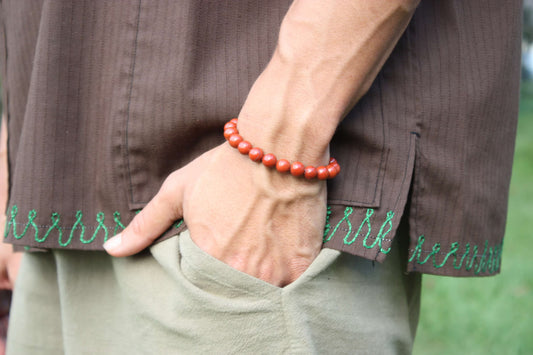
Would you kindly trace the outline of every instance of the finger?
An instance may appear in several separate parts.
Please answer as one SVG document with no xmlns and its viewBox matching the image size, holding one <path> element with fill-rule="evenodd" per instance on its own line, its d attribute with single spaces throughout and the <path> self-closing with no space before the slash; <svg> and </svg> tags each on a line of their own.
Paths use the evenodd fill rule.
<svg viewBox="0 0 533 355">
<path fill-rule="evenodd" d="M 133 255 L 149 246 L 177 220 L 182 217 L 182 202 L 183 188 L 180 177 L 179 171 L 172 174 L 166 179 L 158 193 L 154 197 L 121 233 L 108 240 L 103 246 L 110 255 L 119 257 Z"/>
<path fill-rule="evenodd" d="M 12 245 L 0 242 L 0 290 L 7 289 L 11 289 L 11 281 L 9 275 L 9 265 L 11 257 L 13 253 Z"/>
</svg>

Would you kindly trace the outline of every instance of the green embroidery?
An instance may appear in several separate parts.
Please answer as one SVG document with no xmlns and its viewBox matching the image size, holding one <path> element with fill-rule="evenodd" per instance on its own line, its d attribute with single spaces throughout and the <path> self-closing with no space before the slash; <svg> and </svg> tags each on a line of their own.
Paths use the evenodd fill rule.
<svg viewBox="0 0 533 355">
<path fill-rule="evenodd" d="M 80 239 L 84 239 L 83 238 L 85 231 L 85 226 L 81 220 L 83 216 L 82 212 L 81 211 L 77 211 L 76 216 L 76 221 L 69 235 L 67 242 L 63 243 L 60 237 L 57 242 L 63 247 L 65 247 L 69 245 L 74 235 L 75 230 L 81 227 L 80 235 Z"/>
<path fill-rule="evenodd" d="M 345 211 L 344 212 L 344 216 L 337 224 L 328 238 L 324 239 L 324 243 L 332 239 L 331 238 L 335 235 L 337 231 L 343 223 L 345 221 L 348 226 L 348 232 L 345 237 L 345 238 L 351 233 L 352 229 L 352 225 L 349 219 L 348 218 L 353 212 L 353 208 L 351 207 L 346 207 Z"/>
<path fill-rule="evenodd" d="M 4 231 L 4 239 L 8 236 L 10 228 L 13 226 L 14 233 L 13 233 L 15 238 L 18 239 L 16 232 L 16 222 L 15 218 L 18 213 L 18 209 L 16 205 L 14 205 L 11 210 L 11 217 L 6 221 Z"/>
<path fill-rule="evenodd" d="M 426 239 L 422 235 L 419 238 L 416 246 L 408 260 L 410 262 L 415 262 L 421 265 L 425 264 L 431 259 L 433 267 L 438 269 L 444 267 L 452 256 L 453 258 L 453 267 L 458 270 L 463 268 L 467 271 L 473 270 L 476 275 L 487 272 L 490 274 L 497 272 L 501 263 L 502 249 L 502 244 L 497 245 L 489 248 L 488 241 L 485 241 L 483 254 L 478 255 L 478 246 L 471 247 L 470 243 L 465 244 L 465 251 L 460 260 L 459 264 L 457 264 L 459 258 L 457 255 L 459 248 L 459 243 L 455 242 L 451 244 L 449 253 L 448 251 L 440 263 L 436 260 L 441 248 L 440 243 L 435 243 L 430 253 L 421 261 L 422 247 Z"/>
<path fill-rule="evenodd" d="M 468 271 L 472 269 L 474 262 L 475 261 L 477 256 L 478 246 L 476 245 L 474 245 L 473 250 L 473 252 L 471 256 L 470 255 L 467 255 L 466 261 L 465 264 L 465 269 Z M 469 256 L 470 256 L 470 260 L 469 257 Z"/>
<path fill-rule="evenodd" d="M 434 260 L 434 265 L 436 268 L 440 268 L 444 266 L 447 262 L 450 256 L 454 255 L 454 257 L 459 249 L 459 243 L 457 242 L 455 242 L 451 244 L 450 250 L 446 255 L 443 260 L 441 264 L 437 265 L 436 266 L 436 262 Z M 439 245 L 439 251 L 440 249 L 440 243 Z"/>
<path fill-rule="evenodd" d="M 58 213 L 54 212 L 51 216 L 52 224 L 49 228 L 45 234 L 42 239 L 38 238 L 38 233 L 35 234 L 35 241 L 41 243 L 45 241 L 53 230 L 57 229 L 59 233 L 59 235 L 58 239 L 61 240 L 62 236 L 62 230 L 58 226 L 60 220 L 60 216 Z"/>
<path fill-rule="evenodd" d="M 488 256 L 486 256 L 488 249 L 488 241 L 486 241 L 485 244 L 483 253 L 479 261 L 478 267 L 476 268 L 474 272 L 478 275 L 481 271 L 485 271 L 487 269 L 486 266 L 487 265 L 486 258 Z"/>
<path fill-rule="evenodd" d="M 502 250 L 503 246 L 504 245 L 500 244 L 493 247 L 494 248 L 489 248 L 490 251 L 489 256 L 489 265 L 488 270 L 491 274 L 495 272 L 499 269 L 501 260 Z"/>
<path fill-rule="evenodd" d="M 108 237 L 108 229 L 105 225 L 104 222 L 105 216 L 103 212 L 98 212 L 96 218 L 98 225 L 94 232 L 92 236 L 89 240 L 84 240 L 82 235 L 81 237 L 80 235 L 80 241 L 85 244 L 87 244 L 92 243 L 95 239 L 101 228 L 104 232 L 104 242 L 107 241 Z"/>
<path fill-rule="evenodd" d="M 382 246 L 382 242 L 383 240 L 393 228 L 392 221 L 394 217 L 394 212 L 390 210 L 387 214 L 387 217 L 385 221 L 382 225 L 374 241 L 371 245 L 367 245 L 367 240 L 370 233 L 370 223 L 369 226 L 369 231 L 363 241 L 363 246 L 369 249 L 374 248 L 377 243 L 381 251 L 384 255 L 390 252 L 391 248 L 384 250 Z M 383 233 L 384 228 L 388 225 L 387 232 Z M 369 218 L 368 213 L 367 214 L 367 218 Z"/>
<path fill-rule="evenodd" d="M 469 254 L 470 248 L 470 243 L 467 243 L 465 247 L 465 252 L 460 260 L 460 264 L 458 266 L 457 263 L 457 258 L 454 260 L 453 267 L 458 270 L 462 268 L 463 263 L 465 259 Z"/>
<path fill-rule="evenodd" d="M 388 254 L 390 252 L 391 248 L 390 246 L 386 251 L 382 246 L 382 243 L 385 238 L 392 229 L 393 228 L 392 221 L 393 217 L 394 219 L 394 212 L 390 210 L 387 214 L 387 218 L 386 220 L 380 229 L 379 233 L 378 234 L 380 251 L 384 254 Z M 387 223 L 389 227 L 385 233 L 382 233 L 384 226 L 387 225 Z"/>
<path fill-rule="evenodd" d="M 324 230 L 323 237 L 323 241 L 326 241 L 326 238 L 331 228 L 330 221 L 330 216 L 332 212 L 330 206 L 327 206 L 327 209 L 326 218 Z"/>
<path fill-rule="evenodd" d="M 388 254 L 392 248 L 384 249 L 382 245 L 387 235 L 392 231 L 393 227 L 392 221 L 394 217 L 394 212 L 390 210 L 387 214 L 387 217 L 380 229 L 373 243 L 369 245 L 368 243 L 369 238 L 374 238 L 371 236 L 372 232 L 372 220 L 375 210 L 370 208 L 366 210 L 366 215 L 356 232 L 352 236 L 353 226 L 348 217 L 353 213 L 353 207 L 346 207 L 344 211 L 344 216 L 337 224 L 329 236 L 323 240 L 326 242 L 330 240 L 337 233 L 342 224 L 345 223 L 348 228 L 343 230 L 347 231 L 343 238 L 343 243 L 346 245 L 352 245 L 366 228 L 366 233 L 362 243 L 365 248 L 372 249 L 378 246 L 381 253 Z M 324 236 L 328 235 L 331 228 L 329 220 L 331 212 L 330 206 L 328 208 L 328 213 L 326 217 L 326 223 Z"/>
<path fill-rule="evenodd" d="M 498 271 L 501 263 L 502 249 L 502 244 L 491 247 L 485 242 L 483 253 L 478 255 L 478 245 L 471 246 L 469 242 L 465 246 L 465 251 L 460 258 L 457 254 L 460 246 L 458 242 L 452 243 L 449 250 L 439 263 L 438 258 L 441 253 L 441 244 L 436 242 L 426 256 L 422 259 L 423 248 L 425 237 L 421 235 L 408 261 L 423 265 L 431 260 L 433 267 L 437 269 L 446 266 L 453 257 L 453 268 L 459 270 L 463 268 L 467 271 L 473 270 L 476 275 L 487 272 L 491 274 Z M 44 243 L 55 229 L 58 233 L 58 244 L 62 247 L 66 247 L 72 242 L 75 233 L 79 230 L 79 238 L 82 243 L 87 244 L 94 242 L 99 233 L 104 233 L 104 242 L 109 238 L 109 227 L 105 225 L 105 215 L 102 211 L 97 213 L 96 218 L 98 225 L 89 239 L 85 239 L 86 227 L 82 220 L 84 214 L 80 211 L 76 211 L 76 220 L 72 227 L 67 240 L 63 242 L 63 230 L 68 228 L 59 226 L 61 217 L 56 211 L 51 216 L 52 224 L 48 228 L 43 236 L 39 238 L 39 228 L 34 221 L 37 215 L 35 209 L 28 212 L 28 222 L 24 224 L 24 229 L 19 233 L 17 229 L 20 224 L 17 223 L 18 207 L 13 205 L 8 219 L 5 224 L 4 237 L 8 236 L 11 230 L 14 238 L 20 240 L 29 232 L 31 226 L 34 230 L 34 238 L 37 243 Z M 352 245 L 366 227 L 366 233 L 362 243 L 365 248 L 370 249 L 378 247 L 381 253 L 388 254 L 392 248 L 384 249 L 382 245 L 386 237 L 393 229 L 394 211 L 389 211 L 385 220 L 382 224 L 373 242 L 369 245 L 369 238 L 371 238 L 374 209 L 367 209 L 366 215 L 355 233 L 350 239 L 353 229 L 353 225 L 349 218 L 354 213 L 354 208 L 349 206 L 345 208 L 343 217 L 331 231 L 330 218 L 332 212 L 331 206 L 327 206 L 327 211 L 323 237 L 324 242 L 328 242 L 341 230 L 347 233 L 342 237 L 345 245 Z M 119 212 L 115 211 L 112 216 L 115 223 L 113 231 L 113 236 L 125 229 Z M 184 224 L 182 219 L 173 224 L 173 228 L 178 229 Z"/>
<path fill-rule="evenodd" d="M 34 228 L 37 233 L 38 229 L 37 225 L 33 222 L 36 216 L 36 210 L 31 210 L 28 214 L 28 222 L 25 227 L 21 234 L 17 234 L 17 228 L 16 217 L 18 213 L 18 208 L 15 204 L 11 210 L 11 215 L 10 219 L 6 223 L 4 231 L 4 237 L 6 237 L 9 233 L 11 226 L 13 230 L 13 236 L 17 239 L 21 239 L 27 232 L 30 226 Z"/>
<path fill-rule="evenodd" d="M 126 227 L 122 224 L 121 219 L 120 213 L 117 211 L 115 211 L 113 215 L 114 217 L 115 225 L 114 232 L 113 236 L 114 235 L 118 234 L 118 230 L 119 226 L 123 231 L 125 228 Z"/>
<path fill-rule="evenodd" d="M 79 232 L 79 240 L 84 244 L 88 244 L 92 243 L 96 240 L 98 235 L 103 233 L 104 243 L 110 236 L 111 227 L 105 225 L 105 214 L 99 211 L 96 216 L 96 221 L 98 224 L 88 240 L 86 234 L 87 228 L 83 221 L 83 215 L 82 211 L 76 211 L 76 219 L 71 229 L 60 225 L 61 217 L 59 213 L 55 212 L 51 214 L 51 225 L 43 226 L 37 226 L 34 221 L 37 215 L 36 210 L 31 210 L 28 214 L 28 222 L 24 224 L 24 229 L 19 233 L 17 229 L 22 224 L 17 222 L 18 209 L 17 205 L 13 205 L 11 209 L 10 215 L 5 225 L 4 232 L 4 238 L 8 237 L 10 230 L 16 240 L 22 239 L 26 234 L 30 234 L 30 226 L 34 229 L 33 237 L 37 243 L 44 243 L 56 229 L 58 236 L 57 243 L 62 247 L 68 247 L 71 243 L 75 234 Z M 121 231 L 125 229 L 125 225 L 121 222 L 121 215 L 117 210 L 113 214 L 113 219 L 115 224 L 113 230 L 113 235 L 117 234 Z M 184 222 L 182 219 L 173 224 L 173 228 L 180 228 Z M 47 228 L 45 234 L 39 238 L 39 229 Z M 70 229 L 66 242 L 63 239 L 66 229 Z M 139 209 L 136 214 L 140 212 Z"/>
<path fill-rule="evenodd" d="M 367 233 L 364 240 L 366 241 L 371 232 L 371 228 L 370 217 L 373 215 L 374 211 L 373 209 L 367 209 L 365 218 L 362 222 L 353 238 L 351 240 L 347 240 L 349 233 L 344 237 L 344 244 L 350 245 L 351 244 L 355 242 L 364 226 L 366 225 L 367 227 Z"/>
<path fill-rule="evenodd" d="M 94 242 L 99 233 L 104 233 L 104 243 L 109 237 L 109 227 L 104 224 L 105 216 L 103 212 L 99 212 L 96 217 L 98 224 L 94 232 L 88 240 L 85 235 L 87 228 L 83 222 L 83 215 L 82 211 L 76 211 L 76 220 L 71 228 L 60 225 L 61 221 L 61 217 L 59 213 L 55 212 L 51 214 L 51 224 L 48 226 L 37 226 L 34 221 L 37 215 L 37 211 L 31 210 L 28 214 L 28 220 L 26 224 L 17 223 L 18 209 L 17 205 L 13 205 L 11 209 L 9 218 L 6 222 L 4 230 L 4 239 L 8 236 L 11 231 L 14 238 L 20 240 L 26 235 L 30 234 L 30 227 L 34 229 L 33 236 L 34 240 L 39 243 L 44 243 L 56 229 L 58 237 L 57 241 L 60 247 L 66 247 L 71 244 L 75 234 L 79 231 L 79 238 L 82 243 L 87 244 Z M 115 223 L 114 230 L 114 235 L 125 228 L 121 220 L 121 214 L 117 211 L 112 215 Z M 69 235 L 66 241 L 63 240 L 65 229 L 70 229 Z M 47 227 L 45 234 L 41 237 L 39 231 Z M 23 230 L 19 233 L 18 229 L 21 224 L 25 226 Z M 184 221 L 180 221 L 177 225 L 179 227 Z"/>
</svg>

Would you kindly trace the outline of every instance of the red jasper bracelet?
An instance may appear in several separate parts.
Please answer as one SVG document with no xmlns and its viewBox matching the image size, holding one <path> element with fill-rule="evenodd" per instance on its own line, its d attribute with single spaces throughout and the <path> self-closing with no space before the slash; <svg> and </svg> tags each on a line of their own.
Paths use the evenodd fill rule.
<svg viewBox="0 0 533 355">
<path fill-rule="evenodd" d="M 338 175 L 340 171 L 340 167 L 335 158 L 330 158 L 329 165 L 320 167 L 309 166 L 305 167 L 302 163 L 297 161 L 292 163 L 285 159 L 277 159 L 275 155 L 270 153 L 265 154 L 261 148 L 253 147 L 251 143 L 243 139 L 237 128 L 238 119 L 234 118 L 224 125 L 224 136 L 231 146 L 238 149 L 241 154 L 247 154 L 252 161 L 257 162 L 262 162 L 264 166 L 271 168 L 276 168 L 276 170 L 282 173 L 290 172 L 293 176 L 303 176 L 307 179 L 314 179 L 315 177 L 321 180 L 331 179 Z"/>
</svg>

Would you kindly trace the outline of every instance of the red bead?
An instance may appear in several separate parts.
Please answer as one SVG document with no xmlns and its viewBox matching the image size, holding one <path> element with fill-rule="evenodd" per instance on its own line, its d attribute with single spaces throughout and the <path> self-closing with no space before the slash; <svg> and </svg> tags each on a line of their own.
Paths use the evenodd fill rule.
<svg viewBox="0 0 533 355">
<path fill-rule="evenodd" d="M 274 154 L 269 153 L 265 155 L 262 149 L 258 148 L 254 148 L 250 142 L 244 140 L 237 128 L 238 118 L 234 118 L 225 124 L 224 129 L 224 136 L 228 141 L 231 146 L 238 149 L 240 153 L 249 155 L 250 159 L 256 162 L 261 162 L 267 167 L 276 167 L 277 171 L 284 173 L 289 172 L 294 176 L 299 176 L 304 175 L 306 179 L 312 179 L 316 177 L 321 180 L 336 177 L 340 172 L 341 168 L 335 158 L 330 157 L 328 166 L 320 166 L 316 168 L 313 166 L 304 167 L 303 163 L 297 162 L 291 163 L 285 159 L 277 160 Z"/>
<path fill-rule="evenodd" d="M 248 154 L 251 160 L 255 162 L 260 162 L 263 157 L 263 153 L 262 149 L 258 148 L 252 148 L 249 152 L 249 154 Z"/>
<path fill-rule="evenodd" d="M 304 175 L 306 179 L 312 179 L 316 177 L 317 175 L 317 169 L 313 166 L 307 166 L 304 171 Z"/>
<path fill-rule="evenodd" d="M 304 174 L 304 172 L 305 168 L 303 164 L 299 162 L 295 162 L 291 164 L 291 166 L 290 171 L 293 176 L 299 176 Z"/>
<path fill-rule="evenodd" d="M 262 158 L 262 162 L 265 166 L 270 168 L 276 166 L 277 159 L 274 154 L 269 153 L 263 156 L 265 157 Z"/>
<path fill-rule="evenodd" d="M 229 122 L 224 125 L 224 130 L 231 128 L 235 128 L 235 130 L 237 126 L 235 126 L 237 125 L 231 122 Z"/>
<path fill-rule="evenodd" d="M 278 172 L 285 173 L 289 171 L 291 167 L 290 162 L 285 159 L 279 159 L 276 164 L 276 168 Z"/>
<path fill-rule="evenodd" d="M 334 178 L 338 173 L 337 169 L 334 164 L 330 164 L 326 167 L 328 172 L 329 176 L 330 179 Z"/>
<path fill-rule="evenodd" d="M 228 128 L 224 130 L 224 137 L 227 139 L 225 140 L 229 139 L 230 136 L 234 134 L 238 134 L 238 132 L 236 128 Z"/>
<path fill-rule="evenodd" d="M 240 153 L 243 154 L 248 154 L 249 152 L 252 148 L 251 142 L 245 141 L 244 140 L 240 142 L 237 147 Z"/>
<path fill-rule="evenodd" d="M 228 140 L 230 145 L 235 148 L 237 148 L 240 142 L 241 143 L 243 141 L 243 137 L 238 134 L 234 134 L 230 136 Z"/>
<path fill-rule="evenodd" d="M 320 166 L 318 167 L 317 168 L 317 175 L 318 179 L 323 180 L 327 179 L 329 176 L 328 169 L 324 166 Z"/>
<path fill-rule="evenodd" d="M 341 169 L 340 165 L 337 163 L 335 163 L 333 164 L 336 170 L 337 170 L 337 174 L 340 173 Z"/>
</svg>

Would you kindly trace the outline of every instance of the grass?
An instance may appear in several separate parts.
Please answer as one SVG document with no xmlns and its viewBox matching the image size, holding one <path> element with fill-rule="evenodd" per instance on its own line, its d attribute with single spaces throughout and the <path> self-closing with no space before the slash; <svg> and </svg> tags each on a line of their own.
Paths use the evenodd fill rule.
<svg viewBox="0 0 533 355">
<path fill-rule="evenodd" d="M 495 277 L 468 279 L 451 278 L 427 275 L 423 279 L 421 315 L 414 352 L 415 355 L 438 354 L 533 354 L 533 265 L 531 254 L 533 247 L 533 240 L 531 236 L 533 229 L 533 82 L 523 83 L 522 90 L 517 140 L 510 194 L 509 213 L 502 262 L 502 273 Z"/>
</svg>

